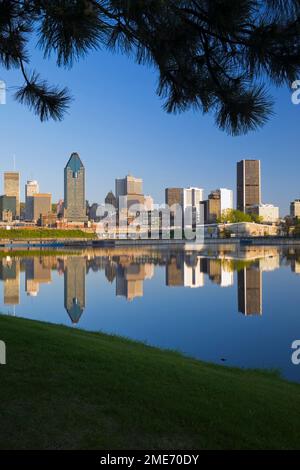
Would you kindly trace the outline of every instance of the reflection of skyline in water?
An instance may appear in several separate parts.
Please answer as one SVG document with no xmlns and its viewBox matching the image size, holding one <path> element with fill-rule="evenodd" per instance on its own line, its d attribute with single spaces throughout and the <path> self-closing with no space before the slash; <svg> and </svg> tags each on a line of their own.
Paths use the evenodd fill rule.
<svg viewBox="0 0 300 470">
<path fill-rule="evenodd" d="M 153 279 L 155 275 L 155 267 L 159 266 L 165 268 L 165 286 L 172 288 L 203 288 L 210 283 L 226 288 L 234 286 L 234 272 L 237 271 L 237 310 L 244 315 L 262 315 L 263 272 L 276 270 L 283 264 L 290 267 L 293 272 L 300 273 L 300 254 L 291 249 L 283 253 L 277 248 L 254 248 L 240 249 L 236 252 L 227 249 L 214 251 L 199 252 L 189 251 L 121 250 L 85 251 L 81 254 L 61 254 L 63 255 L 14 257 L 8 254 L 0 260 L 0 279 L 3 283 L 4 305 L 14 306 L 20 304 L 20 273 L 25 272 L 25 290 L 28 296 L 38 297 L 41 284 L 50 284 L 52 280 L 52 271 L 57 271 L 59 275 L 64 276 L 64 307 L 74 325 L 78 323 L 86 307 L 86 277 L 90 271 L 94 272 L 103 271 L 107 282 L 115 285 L 115 295 L 131 301 L 144 296 L 144 282 Z"/>
</svg>

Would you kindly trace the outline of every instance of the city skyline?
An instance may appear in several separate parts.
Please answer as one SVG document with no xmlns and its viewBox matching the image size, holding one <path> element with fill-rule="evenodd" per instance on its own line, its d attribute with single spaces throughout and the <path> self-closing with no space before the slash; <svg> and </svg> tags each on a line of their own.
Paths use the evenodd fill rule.
<svg viewBox="0 0 300 470">
<path fill-rule="evenodd" d="M 245 159 L 236 162 L 236 179 L 234 188 L 221 188 L 217 189 L 201 188 L 195 186 L 183 187 L 164 188 L 164 201 L 154 201 L 159 205 L 166 204 L 170 206 L 177 203 L 185 208 L 186 203 L 196 207 L 201 202 L 206 204 L 204 209 L 205 215 L 205 223 L 215 223 L 217 216 L 211 221 L 207 203 L 219 193 L 220 205 L 219 209 L 213 208 L 219 216 L 227 210 L 236 208 L 242 212 L 256 212 L 258 216 L 269 216 L 269 222 L 276 222 L 281 217 L 289 216 L 292 212 L 292 205 L 299 200 L 296 196 L 289 204 L 289 212 L 283 213 L 282 208 L 274 206 L 274 204 L 264 204 L 262 198 L 261 160 Z M 88 207 L 102 205 L 103 201 L 91 201 L 86 198 L 86 190 L 89 186 L 86 182 L 85 167 L 78 153 L 74 151 L 68 159 L 64 169 L 64 198 L 52 202 L 58 206 L 64 201 L 65 208 L 63 217 L 71 222 L 87 222 L 86 209 L 86 202 L 90 203 Z M 24 186 L 20 171 L 3 171 L 3 182 L 4 194 L 3 198 L 15 195 L 17 199 L 17 214 L 20 214 L 20 203 L 25 203 L 25 221 L 28 210 L 33 213 L 33 205 L 35 200 L 44 196 L 50 197 L 50 209 L 44 213 L 51 214 L 52 193 L 40 193 L 38 180 L 27 180 Z M 152 195 L 144 195 L 143 191 L 144 179 L 135 177 L 131 173 L 122 178 L 115 178 L 115 193 L 110 189 L 103 200 L 107 202 L 110 197 L 114 198 L 118 207 L 120 201 L 125 195 L 129 205 L 133 203 L 152 207 L 154 200 Z M 20 187 L 24 187 L 24 199 L 20 194 Z M 37 222 L 36 216 L 27 219 Z M 236 193 L 236 202 L 233 204 L 234 196 Z M 13 176 L 13 183 L 9 182 Z M 251 195 L 250 199 L 245 200 Z M 17 178 L 17 184 L 14 183 Z"/>
</svg>

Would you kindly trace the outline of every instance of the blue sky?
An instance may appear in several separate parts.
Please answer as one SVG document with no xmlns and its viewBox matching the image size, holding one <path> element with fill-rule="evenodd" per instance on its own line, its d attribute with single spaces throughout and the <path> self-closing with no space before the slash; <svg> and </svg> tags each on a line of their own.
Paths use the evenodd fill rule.
<svg viewBox="0 0 300 470">
<path fill-rule="evenodd" d="M 92 52 L 86 59 L 82 60 L 71 69 L 57 69 L 53 60 L 42 60 L 40 52 L 33 50 L 33 64 L 42 76 L 52 83 L 69 87 L 74 98 L 70 109 L 63 122 L 40 123 L 39 119 L 25 107 L 14 102 L 10 88 L 6 106 L 0 106 L 1 145 L 0 150 L 0 172 L 13 168 L 13 155 L 16 155 L 16 167 L 21 172 L 22 200 L 24 199 L 24 186 L 27 179 L 38 179 L 41 192 L 52 192 L 54 202 L 63 196 L 63 169 L 71 153 L 77 150 L 86 166 L 86 197 L 91 202 L 101 202 L 109 190 L 114 189 L 114 179 L 129 173 L 144 179 L 144 192 L 154 196 L 156 202 L 164 202 L 164 188 L 168 186 L 200 186 L 209 191 L 218 187 L 227 187 L 235 190 L 235 163 L 242 158 L 256 158 L 262 160 L 262 192 L 263 202 L 280 205 L 282 215 L 287 214 L 290 200 L 300 198 L 298 144 L 300 107 L 291 104 L 291 93 L 289 89 L 274 90 L 276 114 L 266 126 L 259 131 L 242 137 L 232 137 L 216 128 L 212 118 L 192 112 L 176 115 L 168 115 L 163 111 L 161 102 L 155 92 L 157 81 L 156 72 L 149 68 L 136 65 L 132 59 L 103 51 Z M 9 87 L 17 86 L 21 81 L 18 73 L 0 70 L 0 79 L 4 79 Z M 2 173 L 0 191 L 3 191 Z"/>
</svg>

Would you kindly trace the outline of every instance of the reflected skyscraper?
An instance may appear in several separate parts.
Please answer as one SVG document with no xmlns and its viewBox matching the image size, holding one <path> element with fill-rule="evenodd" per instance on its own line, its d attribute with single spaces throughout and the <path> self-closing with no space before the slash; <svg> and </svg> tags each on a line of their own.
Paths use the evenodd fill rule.
<svg viewBox="0 0 300 470">
<path fill-rule="evenodd" d="M 222 259 L 208 259 L 208 271 L 209 277 L 211 281 L 223 287 L 231 287 L 234 283 L 233 272 L 229 265 Z"/>
<path fill-rule="evenodd" d="M 238 308 L 239 312 L 245 315 L 262 314 L 262 272 L 256 267 L 251 266 L 243 269 L 238 272 Z"/>
<path fill-rule="evenodd" d="M 51 282 L 51 266 L 45 265 L 45 260 L 38 257 L 29 258 L 24 260 L 25 268 L 25 288 L 27 295 L 32 296 L 37 296 L 39 289 L 39 285 L 43 283 L 47 284 Z"/>
<path fill-rule="evenodd" d="M 268 256 L 264 257 L 259 260 L 259 267 L 261 271 L 272 271 L 276 270 L 280 268 L 280 258 L 279 254 L 274 254 L 276 255 Z"/>
<path fill-rule="evenodd" d="M 203 287 L 204 285 L 204 274 L 201 270 L 201 258 L 198 256 L 194 257 L 188 257 L 185 259 L 184 266 L 184 285 L 185 287 L 196 288 Z"/>
<path fill-rule="evenodd" d="M 66 261 L 65 269 L 64 274 L 64 305 L 70 317 L 73 324 L 77 324 L 85 308 L 85 286 L 86 266 L 86 262 L 85 258 L 81 257 L 77 257 L 71 256 Z"/>
<path fill-rule="evenodd" d="M 137 297 L 143 297 L 143 285 L 145 279 L 151 279 L 154 274 L 154 266 L 150 263 L 139 264 L 137 263 L 132 263 L 126 264 L 118 264 L 116 271 L 116 296 L 124 296 L 130 301 Z"/>
<path fill-rule="evenodd" d="M 0 265 L 0 279 L 3 280 L 4 286 L 4 305 L 18 305 L 20 302 L 20 260 L 16 258 L 12 258 L 8 257 L 2 259 Z"/>
<path fill-rule="evenodd" d="M 183 286 L 184 284 L 184 258 L 182 253 L 179 254 L 171 257 L 166 266 L 166 285 L 170 287 Z"/>
<path fill-rule="evenodd" d="M 291 267 L 293 272 L 297 274 L 300 274 L 300 261 L 295 259 L 293 259 L 291 263 Z"/>
<path fill-rule="evenodd" d="M 106 265 L 105 266 L 105 276 L 108 281 L 108 282 L 113 283 L 116 277 L 116 265 L 109 261 L 108 261 Z"/>
<path fill-rule="evenodd" d="M 116 284 L 116 296 L 122 296 L 126 297 L 130 301 L 137 297 L 143 297 L 143 282 L 145 277 L 142 269 L 142 265 L 135 264 L 131 264 L 126 267 L 119 265 L 117 269 Z"/>
</svg>

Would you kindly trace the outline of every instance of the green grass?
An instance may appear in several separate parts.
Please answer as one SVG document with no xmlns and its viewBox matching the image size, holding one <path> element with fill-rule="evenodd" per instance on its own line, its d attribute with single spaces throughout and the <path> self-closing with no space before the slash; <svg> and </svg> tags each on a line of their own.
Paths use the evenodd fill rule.
<svg viewBox="0 0 300 470">
<path fill-rule="evenodd" d="M 10 317 L 0 316 L 0 338 L 7 343 L 7 364 L 0 367 L 1 380 L 0 393 L 0 449 L 7 449 L 178 449 L 237 449 L 300 448 L 300 385 L 286 382 L 273 373 L 235 369 L 208 364 L 184 357 L 177 353 L 156 349 L 120 338 Z"/>
<path fill-rule="evenodd" d="M 87 233 L 81 230 L 77 229 L 72 230 L 54 229 L 34 228 L 36 229 L 12 229 L 10 230 L 0 229 L 0 239 L 12 239 L 16 240 L 29 239 L 41 239 L 45 238 L 58 239 L 66 238 L 67 239 L 72 238 L 83 239 L 81 238 L 91 239 L 95 238 L 95 233 Z"/>
</svg>

